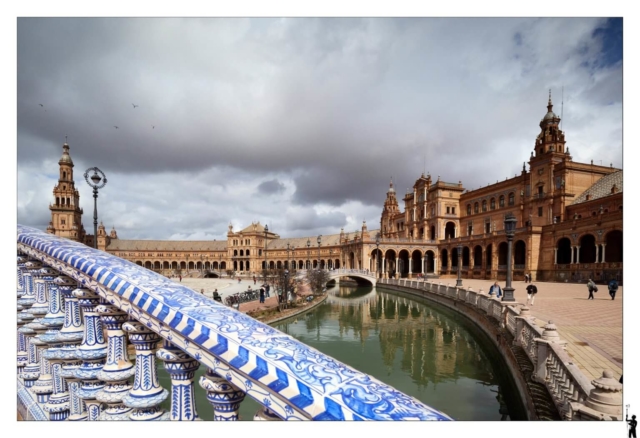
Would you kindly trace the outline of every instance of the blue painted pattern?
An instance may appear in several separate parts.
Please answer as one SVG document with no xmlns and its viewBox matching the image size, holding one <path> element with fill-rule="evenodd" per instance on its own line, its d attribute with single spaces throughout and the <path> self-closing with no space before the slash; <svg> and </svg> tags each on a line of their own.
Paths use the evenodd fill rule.
<svg viewBox="0 0 640 438">
<path fill-rule="evenodd" d="M 216 367 L 217 372 L 249 395 L 285 418 L 328 420 L 451 420 L 448 416 L 343 363 L 336 360 L 263 323 L 203 296 L 188 288 L 135 264 L 81 244 L 54 236 L 29 227 L 18 226 L 18 249 L 81 281 L 82 286 L 92 290 L 112 304 L 118 306 L 142 323 L 210 367 Z M 227 368 L 228 372 L 220 374 L 220 370 Z M 273 398 L 269 392 L 278 393 Z"/>
</svg>

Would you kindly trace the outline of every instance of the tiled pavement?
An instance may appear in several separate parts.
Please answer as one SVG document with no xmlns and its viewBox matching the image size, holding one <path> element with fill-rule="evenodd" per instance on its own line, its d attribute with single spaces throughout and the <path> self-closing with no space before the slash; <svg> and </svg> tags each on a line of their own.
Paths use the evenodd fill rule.
<svg viewBox="0 0 640 438">
<path fill-rule="evenodd" d="M 568 342 L 567 351 L 587 377 L 594 379 L 601 377 L 605 369 L 611 369 L 617 379 L 622 373 L 622 325 L 623 286 L 619 287 L 615 300 L 611 300 L 606 285 L 598 285 L 599 292 L 594 293 L 594 300 L 587 300 L 588 294 L 586 284 L 575 284 L 534 282 L 538 289 L 534 304 L 530 308 L 538 326 L 543 327 L 550 319 L 557 326 L 560 337 Z M 487 294 L 492 281 L 463 279 L 463 287 L 471 286 L 474 291 L 481 289 Z M 526 284 L 520 280 L 512 284 L 517 302 L 525 304 L 527 299 Z M 444 284 L 455 284 L 455 279 L 439 279 Z M 498 282 L 503 289 L 504 282 Z"/>
<path fill-rule="evenodd" d="M 537 324 L 542 328 L 550 319 L 557 326 L 559 335 L 568 342 L 567 351 L 589 379 L 598 379 L 606 368 L 612 370 L 616 378 L 622 374 L 622 314 L 623 286 L 619 287 L 615 300 L 610 299 L 606 285 L 598 285 L 599 291 L 594 294 L 595 300 L 587 300 L 588 292 L 585 284 L 550 283 L 535 282 L 538 292 L 531 310 Z M 254 290 L 260 284 L 254 285 L 252 280 L 243 279 L 241 283 L 228 279 L 210 279 L 184 278 L 182 284 L 197 291 L 205 288 L 205 295 L 210 297 L 215 287 L 223 298 L 230 294 L 245 291 L 250 284 Z M 477 292 L 480 288 L 487 293 L 492 281 L 463 279 L 463 287 L 470 287 Z M 527 298 L 525 282 L 515 281 L 513 285 L 517 302 L 524 304 Z M 254 302 L 241 305 L 241 311 L 246 312 L 255 308 L 275 307 L 276 298 L 272 295 L 264 305 Z M 444 284 L 455 284 L 455 279 L 439 279 Z M 504 283 L 500 282 L 500 286 L 504 288 Z"/>
</svg>

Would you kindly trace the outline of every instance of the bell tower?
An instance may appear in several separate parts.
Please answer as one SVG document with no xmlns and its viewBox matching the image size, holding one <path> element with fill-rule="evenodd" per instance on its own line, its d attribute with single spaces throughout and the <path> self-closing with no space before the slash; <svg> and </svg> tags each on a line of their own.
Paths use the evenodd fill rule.
<svg viewBox="0 0 640 438">
<path fill-rule="evenodd" d="M 536 138 L 532 159 L 539 159 L 543 157 L 547 154 L 565 154 L 565 137 L 563 132 L 559 127 L 561 119 L 553 111 L 553 106 L 551 98 L 551 91 L 549 91 L 549 97 L 546 114 L 540 122 L 541 131 Z"/>
<path fill-rule="evenodd" d="M 392 178 L 390 182 L 390 187 L 387 192 L 386 198 L 384 203 L 383 210 L 381 217 L 381 235 L 384 237 L 392 237 L 396 236 L 394 228 L 394 224 L 393 217 L 399 213 L 399 208 L 395 190 L 393 186 Z"/>
<path fill-rule="evenodd" d="M 51 211 L 51 221 L 49 226 L 47 232 L 66 238 L 84 243 L 85 235 L 85 231 L 82 222 L 82 217 L 83 211 L 79 204 L 79 193 L 75 186 L 73 178 L 73 169 L 74 165 L 69 153 L 69 146 L 66 142 L 63 146 L 63 154 L 59 161 L 59 179 L 53 190 L 54 202 L 49 207 Z"/>
</svg>

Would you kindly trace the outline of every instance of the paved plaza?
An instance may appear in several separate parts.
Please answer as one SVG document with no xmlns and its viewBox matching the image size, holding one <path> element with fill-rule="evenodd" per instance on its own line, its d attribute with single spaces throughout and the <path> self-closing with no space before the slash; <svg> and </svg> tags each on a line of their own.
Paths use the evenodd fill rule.
<svg viewBox="0 0 640 438">
<path fill-rule="evenodd" d="M 534 304 L 530 308 L 538 326 L 543 327 L 550 319 L 557 326 L 560 337 L 568 342 L 566 350 L 587 377 L 594 379 L 601 377 L 604 369 L 610 369 L 617 379 L 622 374 L 623 286 L 619 287 L 615 300 L 611 301 L 607 286 L 598 284 L 599 291 L 594 294 L 594 300 L 587 300 L 588 292 L 586 284 L 576 284 L 548 282 L 534 282 L 538 289 Z M 481 289 L 487 294 L 492 281 L 463 279 L 463 287 L 470 287 L 475 291 Z M 527 303 L 526 284 L 522 281 L 517 281 L 512 284 L 515 290 L 515 297 L 518 303 Z M 456 279 L 441 279 L 442 284 L 455 285 Z M 499 282 L 500 286 L 504 289 L 504 282 Z"/>
</svg>

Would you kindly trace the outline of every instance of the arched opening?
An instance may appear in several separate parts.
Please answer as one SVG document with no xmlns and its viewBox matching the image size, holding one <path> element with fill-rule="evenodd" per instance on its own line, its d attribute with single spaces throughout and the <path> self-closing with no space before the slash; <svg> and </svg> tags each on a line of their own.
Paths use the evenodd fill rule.
<svg viewBox="0 0 640 438">
<path fill-rule="evenodd" d="M 470 260 L 470 250 L 469 248 L 465 246 L 462 251 L 462 264 L 463 268 L 468 269 Z"/>
<path fill-rule="evenodd" d="M 194 268 L 194 262 L 190 261 L 192 262 L 189 262 L 188 267 L 189 270 L 193 270 Z"/>
<path fill-rule="evenodd" d="M 388 278 L 395 278 L 396 270 L 396 252 L 393 250 L 387 250 L 384 256 L 384 262 L 383 271 L 387 274 Z"/>
<path fill-rule="evenodd" d="M 282 261 L 277 261 L 276 269 L 281 270 L 279 269 L 283 269 Z"/>
<path fill-rule="evenodd" d="M 136 265 L 143 266 L 142 262 L 140 261 L 136 261 L 136 263 L 135 261 Z"/>
<path fill-rule="evenodd" d="M 525 241 L 519 240 L 515 243 L 514 252 L 514 269 L 524 269 L 526 262 L 526 246 Z"/>
<path fill-rule="evenodd" d="M 180 262 L 180 269 L 184 269 L 182 270 L 186 269 L 186 266 L 185 262 Z"/>
<path fill-rule="evenodd" d="M 435 240 L 436 238 L 436 227 L 432 225 L 430 228 L 430 240 Z"/>
<path fill-rule="evenodd" d="M 505 205 L 505 199 L 504 195 L 501 195 L 499 198 L 499 207 L 504 207 Z"/>
<path fill-rule="evenodd" d="M 334 265 L 335 269 L 339 269 L 341 267 L 339 258 L 334 260 Z"/>
<path fill-rule="evenodd" d="M 209 270 L 211 269 L 211 265 L 208 261 L 204 263 L 204 268 L 205 270 Z"/>
<path fill-rule="evenodd" d="M 457 247 L 453 247 L 451 250 L 451 267 L 457 269 L 458 265 L 459 267 L 458 258 L 458 249 Z"/>
<path fill-rule="evenodd" d="M 587 234 L 582 236 L 580 240 L 580 256 L 579 263 L 596 263 L 596 253 L 595 238 L 592 234 Z"/>
<path fill-rule="evenodd" d="M 241 256 L 244 256 L 244 250 L 241 249 L 239 252 L 240 257 Z"/>
<path fill-rule="evenodd" d="M 508 246 L 507 242 L 501 242 L 498 247 L 498 269 L 506 269 L 508 253 Z"/>
<path fill-rule="evenodd" d="M 571 242 L 569 238 L 564 237 L 559 240 L 557 244 L 557 264 L 571 264 Z"/>
<path fill-rule="evenodd" d="M 613 230 L 608 233 L 605 237 L 605 241 L 606 245 L 605 250 L 605 262 L 619 263 L 623 261 L 623 236 L 622 231 L 618 230 Z"/>
<path fill-rule="evenodd" d="M 170 265 L 168 261 L 164 261 L 163 264 L 163 269 L 170 269 Z"/>
<path fill-rule="evenodd" d="M 492 244 L 489 244 L 486 249 L 485 260 L 485 269 L 490 270 L 494 269 L 493 264 L 493 256 L 492 258 L 493 249 Z"/>
<path fill-rule="evenodd" d="M 382 272 L 383 267 L 382 266 L 382 254 L 381 250 L 377 249 L 373 250 L 370 256 L 371 263 L 370 267 L 370 271 L 373 272 L 377 273 Z"/>
<path fill-rule="evenodd" d="M 226 270 L 226 262 L 221 262 L 220 269 L 222 270 Z"/>
<path fill-rule="evenodd" d="M 445 228 L 445 239 L 448 238 L 455 238 L 456 236 L 456 226 L 454 222 L 447 222 Z"/>
<path fill-rule="evenodd" d="M 233 271 L 238 271 L 238 263 L 237 261 L 233 261 Z"/>
<path fill-rule="evenodd" d="M 245 253 L 246 256 L 250 256 L 250 251 L 248 248 Z"/>
<path fill-rule="evenodd" d="M 435 254 L 434 252 L 429 250 L 425 253 L 426 273 L 434 273 L 435 271 Z"/>
<path fill-rule="evenodd" d="M 490 201 L 490 208 L 491 210 L 495 210 L 496 206 L 495 198 L 491 198 Z"/>
<path fill-rule="evenodd" d="M 356 269 L 355 255 L 354 252 L 350 252 L 349 255 L 349 264 L 348 268 L 351 269 Z"/>
<path fill-rule="evenodd" d="M 515 205 L 515 195 L 512 191 L 508 196 L 508 205 L 511 206 Z"/>
<path fill-rule="evenodd" d="M 154 264 L 154 269 L 158 270 L 161 269 L 161 263 L 159 261 L 155 261 Z"/>
<path fill-rule="evenodd" d="M 473 256 L 474 262 L 474 268 L 481 269 L 482 267 L 482 247 L 478 245 L 474 247 L 474 258 Z"/>
<path fill-rule="evenodd" d="M 234 256 L 238 256 L 238 250 L 234 250 L 233 254 Z"/>
<path fill-rule="evenodd" d="M 146 261 L 144 264 L 144 267 L 148 269 L 152 269 L 152 263 L 150 261 Z"/>
<path fill-rule="evenodd" d="M 298 265 L 298 269 L 304 269 L 304 262 L 301 260 L 299 260 Z"/>
<path fill-rule="evenodd" d="M 202 262 L 197 262 L 196 265 L 196 269 L 198 270 L 202 270 Z"/>
<path fill-rule="evenodd" d="M 274 270 L 275 269 L 275 265 L 274 261 L 270 261 L 269 264 L 269 268 L 270 270 Z"/>
<path fill-rule="evenodd" d="M 175 261 L 171 263 L 171 268 L 174 269 L 178 269 L 178 263 Z"/>
<path fill-rule="evenodd" d="M 411 257 L 411 270 L 412 274 L 420 274 L 424 273 L 422 263 L 422 252 L 418 250 L 416 250 L 412 252 Z"/>
<path fill-rule="evenodd" d="M 409 252 L 406 250 L 402 250 L 399 252 L 398 269 L 399 274 L 398 278 L 405 278 L 408 276 L 409 268 Z"/>
<path fill-rule="evenodd" d="M 448 269 L 448 250 L 446 249 L 442 249 L 440 258 L 441 264 L 442 269 L 446 270 L 447 267 Z"/>
</svg>

